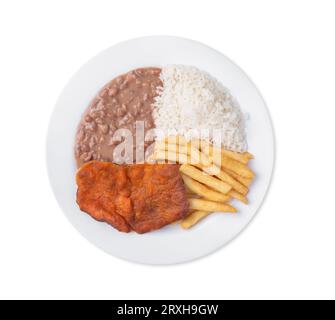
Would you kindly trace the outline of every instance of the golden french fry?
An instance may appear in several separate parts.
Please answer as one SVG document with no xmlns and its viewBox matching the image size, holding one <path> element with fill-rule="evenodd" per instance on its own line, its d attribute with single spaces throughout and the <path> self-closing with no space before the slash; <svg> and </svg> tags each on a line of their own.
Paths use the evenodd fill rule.
<svg viewBox="0 0 335 320">
<path fill-rule="evenodd" d="M 187 144 L 188 148 L 187 147 L 187 152 L 190 158 L 194 160 L 191 164 L 194 164 L 209 174 L 217 176 L 219 179 L 228 184 L 234 189 L 244 195 L 248 194 L 248 188 L 247 188 L 228 174 L 215 165 L 213 163 L 210 158 L 204 153 L 199 150 L 193 145 L 200 146 L 196 141 L 192 140 L 192 142 Z"/>
<path fill-rule="evenodd" d="M 166 145 L 168 144 L 164 141 L 156 141 L 154 145 L 154 150 L 166 150 Z M 174 145 L 176 144 L 171 144 Z"/>
<path fill-rule="evenodd" d="M 155 150 L 158 151 L 166 151 L 172 153 L 180 154 L 180 153 L 188 155 L 189 159 L 189 163 L 195 165 L 200 165 L 203 161 L 206 165 L 210 165 L 210 163 L 207 156 L 203 155 L 203 156 L 207 157 L 205 159 L 201 160 L 201 155 L 200 151 L 195 148 L 192 147 L 190 143 L 184 144 L 176 144 L 161 142 L 156 142 L 155 145 Z"/>
<path fill-rule="evenodd" d="M 247 152 L 241 153 L 235 152 L 228 150 L 222 148 L 221 152 L 223 156 L 225 156 L 240 162 L 244 164 L 247 164 L 251 158 L 252 159 L 253 159 L 253 155 Z"/>
<path fill-rule="evenodd" d="M 218 202 L 226 202 L 228 201 L 232 198 L 224 194 L 210 189 L 204 185 L 200 183 L 186 175 L 182 175 L 182 177 L 187 188 L 187 189 L 196 194 L 202 196 L 206 199 Z"/>
<path fill-rule="evenodd" d="M 243 153 L 244 157 L 248 158 L 250 161 L 250 159 L 254 159 L 254 155 L 248 152 L 245 152 Z"/>
<path fill-rule="evenodd" d="M 161 151 L 165 151 L 165 156 L 168 152 L 170 161 L 174 160 L 176 162 L 180 153 L 188 155 L 188 163 L 198 167 L 202 170 L 204 166 L 208 174 L 213 175 L 220 172 L 220 168 L 214 165 L 210 158 L 204 153 L 200 151 L 200 147 L 197 140 L 193 139 L 192 141 L 181 144 L 177 143 L 179 142 L 173 143 L 168 143 L 167 144 L 168 140 L 161 141 L 155 143 L 155 149 L 158 154 L 162 155 Z M 175 140 L 184 138 L 177 136 L 172 138 L 176 139 Z M 172 159 L 172 154 L 177 154 L 173 157 Z M 223 172 L 220 177 L 224 176 Z M 180 163 L 185 163 L 184 161 Z"/>
<path fill-rule="evenodd" d="M 196 211 L 192 213 L 191 213 L 185 218 L 182 220 L 180 224 L 183 229 L 188 229 L 190 228 L 202 219 L 211 214 L 211 212 L 203 211 Z"/>
<path fill-rule="evenodd" d="M 182 164 L 186 164 L 190 162 L 189 158 L 186 154 L 170 152 L 163 150 L 157 150 L 153 153 L 152 158 L 155 160 L 166 160 L 172 162 L 177 162 Z"/>
<path fill-rule="evenodd" d="M 211 156 L 215 153 L 220 153 L 222 156 L 231 158 L 231 159 L 235 160 L 244 164 L 247 164 L 249 160 L 254 158 L 254 157 L 251 153 L 247 152 L 245 152 L 241 153 L 232 151 L 222 148 L 215 147 L 208 142 L 205 141 L 200 139 L 192 139 L 192 146 L 200 150 L 204 148 L 208 148 L 209 155 L 211 155 Z M 173 144 L 183 145 L 190 144 L 184 137 L 177 135 L 179 136 L 169 136 L 165 138 L 162 142 L 164 143 Z"/>
<path fill-rule="evenodd" d="M 222 156 L 221 161 L 221 166 L 224 168 L 234 172 L 243 177 L 248 178 L 253 178 L 254 176 L 254 172 L 253 174 L 252 170 L 242 163 L 228 157 Z"/>
<path fill-rule="evenodd" d="M 222 156 L 222 152 L 220 148 L 215 148 L 208 143 L 198 139 L 194 139 L 187 143 L 184 138 L 178 136 L 173 139 L 182 141 L 183 145 L 166 143 L 168 140 L 156 143 L 156 152 L 161 158 L 163 150 L 168 160 L 178 162 L 184 164 L 189 163 L 201 169 L 210 175 L 214 175 L 224 182 L 230 185 L 234 189 L 243 195 L 248 194 L 248 187 L 235 178 L 236 176 L 240 176 L 244 179 L 248 179 L 252 178 L 254 174 L 247 166 L 240 162 L 228 157 Z M 211 151 L 219 151 L 218 157 L 214 154 L 211 155 Z M 221 170 L 217 165 L 221 165 L 226 170 Z M 225 171 L 234 172 L 234 176 Z M 230 150 L 228 154 L 234 154 Z M 185 154 L 187 154 L 188 158 L 185 158 Z M 224 163 L 220 162 L 224 161 Z"/>
<path fill-rule="evenodd" d="M 213 212 L 218 211 L 225 212 L 229 212 L 233 213 L 238 211 L 237 210 L 229 204 L 216 202 L 202 199 L 195 199 L 191 198 L 193 199 L 189 199 L 190 207 L 190 209 L 196 210 Z"/>
<path fill-rule="evenodd" d="M 233 190 L 234 189 L 245 196 L 248 192 L 249 191 L 247 187 L 246 187 L 238 181 L 236 180 L 227 173 L 221 170 L 215 175 L 223 181 L 227 183 L 232 186 Z"/>
<path fill-rule="evenodd" d="M 172 152 L 179 153 L 187 154 L 188 152 L 187 153 L 188 148 L 187 145 L 171 144 L 173 143 L 169 144 L 161 141 L 159 142 L 155 142 L 154 149 L 155 150 Z"/>
<path fill-rule="evenodd" d="M 192 166 L 187 164 L 183 164 L 180 168 L 181 172 L 197 181 L 202 183 L 216 190 L 225 194 L 229 192 L 232 188 L 230 185 L 214 177 L 207 174 Z"/>
<path fill-rule="evenodd" d="M 220 154 L 227 157 L 231 158 L 244 164 L 247 164 L 249 160 L 254 158 L 252 154 L 248 152 L 240 153 L 227 150 L 223 148 L 215 147 L 208 142 L 203 140 L 197 139 L 193 139 L 191 140 L 195 143 L 193 144 L 199 145 L 202 152 L 204 148 L 207 148 L 210 156 L 213 156 L 213 154 Z"/>
<path fill-rule="evenodd" d="M 206 160 L 201 163 L 202 164 L 206 166 L 207 166 L 214 163 L 214 165 L 228 169 L 234 172 L 235 172 L 241 176 L 248 178 L 253 178 L 254 174 L 250 168 L 249 168 L 244 164 L 238 161 L 228 157 L 222 155 L 222 154 L 213 153 L 211 155 L 211 150 L 215 150 L 209 144 L 203 143 L 201 149 L 202 147 L 202 152 L 200 152 L 206 156 L 202 157 L 202 158 Z M 221 149 L 216 149 L 219 150 Z"/>
<path fill-rule="evenodd" d="M 178 157 L 180 153 L 183 160 L 187 154 L 188 158 L 188 163 L 194 165 L 198 166 L 202 164 L 208 166 L 212 165 L 210 161 L 206 155 L 200 153 L 200 151 L 193 147 L 192 147 L 190 143 L 182 144 L 177 144 L 168 143 L 162 142 L 155 142 L 155 150 L 154 154 L 157 153 L 161 158 L 164 152 L 169 155 L 168 157 L 170 161 L 178 162 Z M 182 163 L 186 163 L 187 162 L 179 161 Z M 217 168 L 217 172 L 221 169 Z"/>
<path fill-rule="evenodd" d="M 196 164 L 195 166 L 202 170 L 210 175 L 215 176 L 224 182 L 228 184 L 234 189 L 244 195 L 246 195 L 249 191 L 247 187 L 241 183 L 236 179 L 235 179 L 229 174 L 223 170 L 218 168 L 217 166 L 213 165 L 209 167 L 205 167 L 204 165 L 200 164 Z"/>
<path fill-rule="evenodd" d="M 155 150 L 161 151 L 164 150 L 170 152 L 187 154 L 190 158 L 191 164 L 196 165 L 200 164 L 206 166 L 211 166 L 212 163 L 206 154 L 202 154 L 197 145 L 194 145 L 192 141 L 188 142 L 181 136 L 170 136 L 163 140 L 164 141 L 159 141 L 155 143 Z"/>
<path fill-rule="evenodd" d="M 251 179 L 254 177 L 254 173 L 253 172 L 250 168 L 243 164 L 233 159 L 226 157 L 223 156 L 222 159 L 222 166 L 234 172 L 243 177 Z"/>
<path fill-rule="evenodd" d="M 248 189 L 251 184 L 253 180 L 252 178 L 247 178 L 239 176 L 238 174 L 230 170 L 226 169 L 222 170 L 226 172 L 230 175 L 235 179 L 245 186 L 245 188 L 246 186 Z"/>
<path fill-rule="evenodd" d="M 185 185 L 186 189 L 186 194 L 188 198 L 201 198 L 201 196 L 197 194 L 192 191 L 186 186 Z"/>
<path fill-rule="evenodd" d="M 175 136 L 176 135 L 169 135 L 171 136 L 167 136 L 163 141 L 166 143 L 171 144 L 181 144 L 179 145 L 187 144 L 187 140 L 183 137 L 179 135 Z"/>
<path fill-rule="evenodd" d="M 248 204 L 248 201 L 246 197 L 238 192 L 234 190 L 232 190 L 227 194 L 230 196 L 244 203 L 244 204 Z"/>
</svg>

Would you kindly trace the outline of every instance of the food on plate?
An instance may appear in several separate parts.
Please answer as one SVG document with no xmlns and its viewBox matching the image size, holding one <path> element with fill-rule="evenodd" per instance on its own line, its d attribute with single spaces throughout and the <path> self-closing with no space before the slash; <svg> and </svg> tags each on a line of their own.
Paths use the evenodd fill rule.
<svg viewBox="0 0 335 320">
<path fill-rule="evenodd" d="M 222 170 L 220 170 L 216 175 L 218 178 L 227 183 L 234 189 L 244 195 L 246 195 L 248 192 L 248 188 L 236 180 L 227 173 Z"/>
<path fill-rule="evenodd" d="M 206 199 L 218 202 L 226 202 L 230 200 L 231 198 L 230 196 L 225 194 L 214 191 L 202 184 L 191 178 L 186 175 L 182 175 L 182 177 L 186 186 L 193 194 L 201 196 L 205 198 Z"/>
<path fill-rule="evenodd" d="M 192 66 L 172 65 L 158 68 L 153 67 L 136 69 L 117 77 L 106 84 L 92 101 L 83 115 L 75 139 L 75 157 L 78 169 L 77 176 L 78 193 L 77 200 L 80 209 L 99 221 L 107 222 L 119 231 L 143 233 L 159 229 L 178 220 L 183 229 L 188 229 L 213 212 L 236 213 L 235 199 L 248 205 L 247 197 L 255 174 L 250 167 L 250 160 L 254 158 L 252 154 L 248 152 L 244 116 L 237 101 L 225 87 L 211 75 Z"/>
<path fill-rule="evenodd" d="M 181 164 L 186 164 L 191 162 L 191 160 L 188 155 L 183 153 L 179 153 L 162 150 L 156 150 L 150 159 L 155 160 L 160 160 L 164 161 L 177 162 Z"/>
<path fill-rule="evenodd" d="M 189 204 L 186 194 L 186 190 L 179 172 L 179 166 L 171 164 L 149 164 L 117 165 L 112 163 L 93 161 L 83 165 L 78 171 L 76 180 L 78 185 L 77 202 L 81 210 L 89 214 L 98 221 L 103 221 L 108 223 L 118 230 L 124 232 L 130 232 L 132 229 L 138 233 L 143 233 L 158 229 L 166 225 L 185 217 L 189 209 Z"/>
<path fill-rule="evenodd" d="M 155 144 L 155 150 L 152 158 L 160 161 L 164 160 L 171 161 L 181 164 L 180 169 L 183 179 L 188 191 L 188 196 L 191 210 L 210 212 L 220 211 L 223 212 L 236 212 L 236 208 L 226 203 L 233 198 L 238 200 L 245 204 L 248 204 L 247 194 L 254 175 L 254 173 L 248 168 L 247 164 L 237 160 L 239 156 L 233 156 L 233 152 L 226 153 L 224 149 L 220 149 L 214 148 L 212 144 L 208 142 L 204 142 L 198 139 L 186 140 L 182 137 L 173 136 L 172 138 L 167 137 Z M 190 217 L 188 216 L 182 220 L 181 225 L 185 230 L 188 225 L 192 226 L 208 215 L 201 213 L 197 214 L 189 213 Z M 244 159 L 251 159 L 254 157 L 249 153 L 244 153 Z M 218 151 L 220 157 L 215 157 L 213 152 L 207 150 Z M 227 166 L 235 170 L 226 169 Z M 228 157 L 228 166 L 225 162 Z M 245 177 L 247 171 L 249 178 Z M 221 160 L 216 162 L 215 159 Z M 194 162 L 196 158 L 198 162 Z M 192 221 L 191 225 L 188 221 Z"/>
<path fill-rule="evenodd" d="M 195 67 L 182 65 L 171 65 L 162 68 L 160 76 L 162 83 L 162 87 L 158 88 L 159 94 L 155 99 L 153 115 L 156 127 L 161 129 L 167 133 L 171 129 L 175 130 L 175 135 L 179 135 L 184 137 L 188 140 L 195 138 L 199 138 L 199 129 L 214 131 L 220 136 L 220 143 L 225 149 L 237 152 L 243 152 L 247 150 L 247 145 L 245 129 L 245 118 L 238 104 L 229 91 L 216 79 L 206 72 L 202 71 Z M 215 142 L 218 138 L 210 132 L 208 138 L 209 142 Z"/>
<path fill-rule="evenodd" d="M 189 199 L 190 209 L 197 210 L 207 211 L 212 212 L 218 211 L 225 212 L 229 212 L 234 213 L 238 211 L 232 206 L 228 204 L 224 203 L 216 202 L 208 200 L 202 199 L 191 199 L 193 198 Z"/>
<path fill-rule="evenodd" d="M 221 164 L 222 162 L 222 167 L 232 171 L 245 178 L 251 179 L 254 178 L 254 174 L 250 168 L 243 164 L 231 158 L 230 158 L 223 156 L 222 159 Z"/>
<path fill-rule="evenodd" d="M 180 168 L 180 171 L 184 174 L 192 178 L 197 181 L 202 183 L 224 194 L 226 194 L 233 188 L 224 182 L 196 168 L 191 165 L 187 164 L 183 164 Z"/>
<path fill-rule="evenodd" d="M 104 86 L 90 104 L 83 116 L 78 128 L 75 143 L 75 154 L 78 167 L 87 162 L 92 160 L 96 160 L 123 163 L 122 159 L 114 155 L 114 149 L 123 141 L 115 134 L 118 129 L 127 129 L 135 138 L 136 130 L 135 122 L 139 122 L 143 127 L 143 138 L 149 130 L 155 127 L 152 115 L 152 105 L 157 94 L 157 88 L 162 85 L 160 78 L 161 68 L 139 68 L 117 77 Z M 136 145 L 133 144 L 134 155 L 133 159 L 125 159 L 126 163 L 139 162 L 143 161 L 143 152 L 136 152 Z M 144 153 L 151 144 L 148 142 L 144 142 L 144 138 L 139 141 L 145 145 L 139 147 L 144 148 Z"/>
<path fill-rule="evenodd" d="M 248 152 L 245 152 L 241 153 L 235 152 L 221 148 L 217 148 L 212 146 L 213 145 L 208 144 L 207 146 L 208 146 L 210 154 L 217 153 L 221 153 L 223 157 L 224 156 L 231 158 L 240 162 L 244 164 L 247 164 L 249 160 L 253 159 L 253 155 Z M 203 144 L 206 142 L 201 141 L 198 143 Z"/>
<path fill-rule="evenodd" d="M 178 135 L 170 135 L 169 133 L 169 135 L 163 138 L 162 141 L 166 144 L 174 144 L 183 145 L 187 144 L 187 140 L 182 136 Z"/>
<path fill-rule="evenodd" d="M 230 196 L 233 198 L 234 198 L 244 203 L 244 204 L 248 204 L 248 200 L 245 196 L 241 194 L 237 191 L 236 190 L 232 190 L 227 194 Z"/>
<path fill-rule="evenodd" d="M 211 214 L 211 212 L 205 211 L 195 211 L 190 213 L 189 212 L 188 216 L 181 221 L 180 224 L 183 229 L 188 229 L 190 228 L 197 223 L 202 219 Z"/>
<path fill-rule="evenodd" d="M 247 178 L 240 176 L 236 173 L 230 170 L 226 169 L 225 170 L 226 172 L 242 184 L 246 187 L 247 187 L 248 189 L 251 184 L 253 180 L 253 178 Z"/>
<path fill-rule="evenodd" d="M 167 144 L 164 142 L 159 142 L 155 143 L 155 150 L 154 157 L 157 159 L 161 159 L 165 156 L 165 160 L 176 161 L 183 164 L 188 163 L 194 164 L 196 166 L 201 168 L 205 171 L 211 173 L 224 182 L 228 183 L 230 185 L 236 190 L 245 196 L 248 192 L 248 188 L 244 185 L 235 179 L 230 175 L 219 167 L 220 166 L 215 166 L 212 155 L 207 155 L 201 147 L 201 142 L 196 141 L 192 140 L 193 141 L 180 144 L 173 144 L 171 143 Z M 186 153 L 188 157 L 185 156 Z M 197 146 L 198 148 L 194 147 Z"/>
<path fill-rule="evenodd" d="M 236 160 L 232 157 L 227 156 L 224 150 L 222 151 L 221 149 L 221 157 L 216 156 L 217 152 L 217 148 L 213 148 L 212 146 L 204 146 L 204 144 L 209 144 L 205 142 L 203 142 L 199 145 L 201 145 L 201 149 L 213 162 L 213 163 L 223 167 L 223 168 L 231 171 L 245 178 L 253 179 L 254 175 L 254 174 L 250 168 L 246 164 Z"/>
</svg>

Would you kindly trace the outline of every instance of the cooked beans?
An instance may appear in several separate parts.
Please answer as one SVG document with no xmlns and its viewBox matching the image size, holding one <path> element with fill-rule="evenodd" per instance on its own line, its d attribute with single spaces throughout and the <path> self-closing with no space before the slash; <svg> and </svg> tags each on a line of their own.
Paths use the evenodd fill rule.
<svg viewBox="0 0 335 320">
<path fill-rule="evenodd" d="M 120 142 L 111 140 L 116 130 L 125 128 L 130 130 L 135 137 L 135 121 L 144 121 L 145 132 L 155 127 L 152 115 L 152 105 L 157 94 L 157 88 L 162 86 L 159 76 L 161 71 L 159 68 L 142 68 L 131 71 L 126 74 L 119 76 L 106 85 L 93 100 L 84 115 L 79 126 L 76 138 L 75 153 L 78 167 L 84 163 L 93 160 L 110 161 L 119 162 L 123 159 L 113 159 L 113 153 L 114 149 Z M 150 145 L 150 143 L 144 143 L 145 151 Z"/>
</svg>

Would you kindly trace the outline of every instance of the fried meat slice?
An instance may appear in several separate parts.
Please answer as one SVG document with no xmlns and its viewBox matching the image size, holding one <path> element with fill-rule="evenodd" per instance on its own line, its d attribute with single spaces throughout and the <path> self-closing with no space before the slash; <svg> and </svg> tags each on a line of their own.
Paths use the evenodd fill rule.
<svg viewBox="0 0 335 320">
<path fill-rule="evenodd" d="M 129 232 L 132 230 L 124 217 L 132 213 L 132 208 L 130 198 L 130 184 L 127 175 L 127 171 L 125 167 L 103 162 L 92 161 L 83 165 L 78 171 L 76 179 L 78 187 L 77 196 L 77 202 L 81 210 L 89 214 L 96 220 L 106 222 L 121 232 Z"/>
<path fill-rule="evenodd" d="M 128 175 L 131 182 L 131 201 L 133 205 L 133 212 L 132 219 L 127 220 L 133 230 L 139 233 L 143 233 L 158 229 L 182 218 L 188 213 L 188 201 L 184 184 L 179 172 L 179 166 L 171 164 L 146 164 L 144 165 L 132 165 L 128 167 Z"/>
<path fill-rule="evenodd" d="M 89 214 L 98 221 L 105 221 L 120 231 L 127 232 L 133 230 L 139 233 L 143 233 L 158 229 L 184 217 L 188 211 L 188 201 L 185 188 L 179 172 L 179 166 L 170 164 L 137 164 L 126 166 L 117 165 L 110 163 L 93 161 L 86 164 L 80 168 L 77 174 L 77 183 L 78 187 L 77 198 L 77 202 L 81 210 Z"/>
</svg>

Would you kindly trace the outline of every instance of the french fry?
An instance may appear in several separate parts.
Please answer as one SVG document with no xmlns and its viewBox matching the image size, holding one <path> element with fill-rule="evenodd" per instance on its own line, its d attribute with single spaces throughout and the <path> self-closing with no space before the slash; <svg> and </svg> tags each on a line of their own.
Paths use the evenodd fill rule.
<svg viewBox="0 0 335 320">
<path fill-rule="evenodd" d="M 244 204 L 248 204 L 248 201 L 246 197 L 238 192 L 234 190 L 232 190 L 227 194 L 230 196 L 244 203 Z"/>
<path fill-rule="evenodd" d="M 220 155 L 225 156 L 240 162 L 244 164 L 247 164 L 249 160 L 254 158 L 252 154 L 248 152 L 241 153 L 235 152 L 221 148 L 215 147 L 210 144 L 210 143 L 203 140 L 197 139 L 193 139 L 194 144 L 199 145 L 202 151 L 203 148 L 208 148 L 209 154 L 211 156 L 215 153 L 222 154 Z"/>
<path fill-rule="evenodd" d="M 183 164 L 180 168 L 181 172 L 197 181 L 202 183 L 210 187 L 215 190 L 225 194 L 229 192 L 232 188 L 230 185 L 212 176 L 211 176 L 192 166 L 187 164 Z"/>
<path fill-rule="evenodd" d="M 222 157 L 222 161 L 221 163 L 222 167 L 223 167 L 232 171 L 243 177 L 248 178 L 253 178 L 254 176 L 254 174 L 250 168 L 249 168 L 245 165 L 233 159 L 223 156 Z"/>
<path fill-rule="evenodd" d="M 176 135 L 169 135 L 171 136 L 167 136 L 163 141 L 166 143 L 171 144 L 176 144 L 183 145 L 187 144 L 187 140 L 183 137 L 179 135 L 175 136 Z"/>
<path fill-rule="evenodd" d="M 185 185 L 186 191 L 186 196 L 189 198 L 201 198 L 201 196 L 199 194 L 195 193 L 186 186 L 188 185 Z"/>
<path fill-rule="evenodd" d="M 210 158 L 204 153 L 195 148 L 193 144 L 197 145 L 197 143 L 192 140 L 192 144 L 188 143 L 187 153 L 193 161 L 191 164 L 195 164 L 198 168 L 199 167 L 210 175 L 214 175 L 224 182 L 230 185 L 234 189 L 244 195 L 248 194 L 248 188 L 243 185 L 228 174 L 215 165 L 213 163 Z"/>
<path fill-rule="evenodd" d="M 202 152 L 193 145 L 199 146 L 200 140 L 191 140 L 193 141 L 182 145 L 176 144 L 169 144 L 165 142 L 156 142 L 156 151 L 159 157 L 156 156 L 156 160 L 162 158 L 162 151 L 167 151 L 165 154 L 168 160 L 183 163 L 190 163 L 204 170 L 211 175 L 216 175 L 220 179 L 233 187 L 237 191 L 244 195 L 248 194 L 248 188 L 234 177 L 239 176 L 235 171 L 239 172 L 243 171 L 241 175 L 253 176 L 253 172 L 246 166 L 232 159 L 222 157 L 227 161 L 222 165 L 225 169 L 235 174 L 233 176 L 214 165 L 213 166 L 213 161 L 220 162 L 221 165 L 221 160 L 216 158 L 212 159 L 206 153 Z M 185 158 L 184 154 L 188 154 L 189 158 Z M 207 148 L 206 152 L 211 152 Z M 174 152 L 176 155 L 172 156 Z M 226 169 L 228 165 L 229 169 Z M 180 161 L 178 161 L 180 157 Z"/>
<path fill-rule="evenodd" d="M 194 165 L 198 166 L 202 165 L 207 166 L 211 166 L 212 164 L 209 158 L 204 154 L 203 154 L 197 149 L 192 146 L 191 143 L 181 144 L 166 143 L 165 141 L 161 142 L 155 142 L 155 151 L 162 157 L 162 151 L 169 154 L 170 162 L 172 159 L 172 154 L 176 154 L 173 159 L 178 159 L 178 154 L 187 155 L 188 157 L 188 163 Z M 220 170 L 218 167 L 216 171 Z M 184 161 L 180 163 L 185 163 Z"/>
<path fill-rule="evenodd" d="M 225 170 L 225 169 L 233 172 L 240 176 L 245 177 L 243 178 L 252 179 L 254 176 L 254 172 L 253 174 L 252 170 L 242 163 L 230 158 L 223 156 L 222 155 L 221 160 L 214 157 L 213 161 L 215 165 L 220 166 Z"/>
<path fill-rule="evenodd" d="M 203 166 L 209 168 L 209 171 L 204 168 L 207 172 L 211 174 L 211 172 L 223 181 L 229 184 L 236 190 L 245 195 L 248 191 L 248 189 L 228 174 L 224 172 L 220 169 L 220 166 L 226 168 L 227 166 L 233 171 L 238 173 L 243 172 L 239 175 L 246 176 L 251 179 L 254 175 L 254 174 L 247 166 L 233 159 L 222 156 L 220 152 L 218 157 L 214 154 L 210 155 L 210 148 L 214 149 L 213 147 L 207 148 L 200 147 L 202 151 L 200 151 L 193 146 L 195 145 L 199 147 L 201 146 L 201 140 L 192 140 L 192 145 L 188 144 L 189 147 L 187 151 L 191 158 L 196 159 L 200 159 L 199 163 Z"/>
<path fill-rule="evenodd" d="M 200 164 L 206 166 L 211 166 L 212 164 L 208 156 L 201 152 L 199 148 L 194 146 L 193 142 L 187 142 L 183 137 L 179 136 L 170 136 L 162 141 L 155 142 L 155 150 L 161 151 L 164 150 L 170 152 L 180 153 L 187 154 L 190 158 L 192 164 L 196 165 Z"/>
<path fill-rule="evenodd" d="M 247 165 L 227 156 L 223 154 L 221 149 L 212 147 L 209 143 L 205 142 L 202 142 L 201 147 L 202 152 L 207 155 L 207 156 L 215 165 L 232 171 L 243 177 L 249 178 L 253 178 L 254 174 L 251 169 L 247 167 Z M 221 158 L 220 156 L 218 157 L 221 153 Z"/>
<path fill-rule="evenodd" d="M 244 152 L 243 155 L 247 158 L 249 158 L 249 160 L 254 159 L 254 155 L 248 152 Z"/>
<path fill-rule="evenodd" d="M 251 184 L 253 180 L 252 178 L 247 178 L 239 176 L 239 175 L 234 172 L 227 169 L 223 169 L 223 171 L 227 172 L 230 175 L 235 179 L 245 186 L 245 188 L 246 186 L 248 189 Z"/>
<path fill-rule="evenodd" d="M 206 148 L 208 148 L 209 154 L 211 157 L 215 152 L 217 153 L 221 153 L 222 157 L 227 157 L 242 163 L 243 164 L 247 164 L 249 160 L 254 158 L 254 157 L 251 153 L 247 152 L 239 153 L 240 152 L 235 152 L 222 148 L 218 148 L 213 146 L 209 143 L 203 140 L 199 139 L 192 139 L 192 146 L 197 148 L 201 150 L 205 147 Z M 166 137 L 163 141 L 164 143 L 181 145 L 185 145 L 190 144 L 184 137 L 177 135 L 179 136 L 170 136 Z"/>
<path fill-rule="evenodd" d="M 216 191 L 210 189 L 204 185 L 191 178 L 186 175 L 182 175 L 182 177 L 187 188 L 190 191 L 205 198 L 206 199 L 218 202 L 225 202 L 230 201 L 231 197 Z"/>
<path fill-rule="evenodd" d="M 233 213 L 237 212 L 237 210 L 229 204 L 216 202 L 211 201 L 202 199 L 196 199 L 190 198 L 189 201 L 190 205 L 190 209 L 203 211 L 216 212 L 214 211 L 229 212 Z"/>
<path fill-rule="evenodd" d="M 196 211 L 192 213 L 191 213 L 185 218 L 182 220 L 180 224 L 183 229 L 188 229 L 195 225 L 197 223 L 202 219 L 211 214 L 211 212 L 203 211 Z"/>
<path fill-rule="evenodd" d="M 170 144 L 163 142 L 155 142 L 155 150 L 172 152 L 179 153 L 188 154 L 188 146 L 186 145 L 172 144 L 171 142 Z"/>
<path fill-rule="evenodd" d="M 251 158 L 252 159 L 253 159 L 253 155 L 247 152 L 241 153 L 235 152 L 228 150 L 222 148 L 221 151 L 222 155 L 230 158 L 240 162 L 244 164 L 247 164 Z"/>
<path fill-rule="evenodd" d="M 234 189 L 243 195 L 246 195 L 248 192 L 249 191 L 247 187 L 246 187 L 238 181 L 236 180 L 227 173 L 221 170 L 215 175 L 218 177 L 218 178 L 232 186 L 233 190 Z"/>
<path fill-rule="evenodd" d="M 215 176 L 224 182 L 228 184 L 234 189 L 244 195 L 245 195 L 249 192 L 248 188 L 236 179 L 235 179 L 229 174 L 223 170 L 214 165 L 209 167 L 205 167 L 204 165 L 200 164 L 196 164 L 195 166 L 202 170 L 210 175 Z"/>
<path fill-rule="evenodd" d="M 189 158 L 186 154 L 180 153 L 169 152 L 164 150 L 157 150 L 153 153 L 152 158 L 155 160 L 166 160 L 172 162 L 177 162 L 183 164 L 191 163 Z"/>
</svg>

